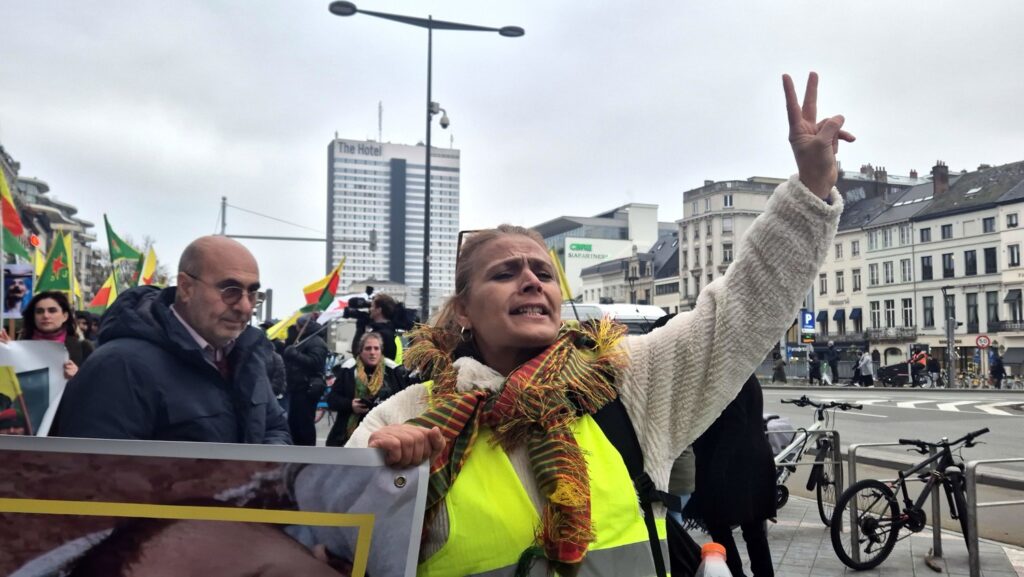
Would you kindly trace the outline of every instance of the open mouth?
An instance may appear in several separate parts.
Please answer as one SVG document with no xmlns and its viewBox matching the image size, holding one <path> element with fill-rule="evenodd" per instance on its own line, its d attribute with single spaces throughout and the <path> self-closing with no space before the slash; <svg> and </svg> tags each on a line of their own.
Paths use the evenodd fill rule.
<svg viewBox="0 0 1024 577">
<path fill-rule="evenodd" d="M 539 317 L 546 317 L 550 315 L 548 308 L 542 305 L 526 305 L 515 308 L 510 313 L 514 316 Z"/>
</svg>

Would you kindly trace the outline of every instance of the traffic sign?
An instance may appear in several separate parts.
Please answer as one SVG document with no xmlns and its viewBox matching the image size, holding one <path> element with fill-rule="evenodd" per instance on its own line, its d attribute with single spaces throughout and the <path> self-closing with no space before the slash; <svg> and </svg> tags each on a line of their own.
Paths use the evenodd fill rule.
<svg viewBox="0 0 1024 577">
<path fill-rule="evenodd" d="M 983 349 L 988 348 L 991 344 L 991 339 L 986 335 L 979 335 L 976 339 L 976 344 L 978 348 Z"/>
<path fill-rule="evenodd" d="M 810 311 L 806 309 L 801 309 L 801 332 L 813 333 L 815 330 L 815 319 L 813 311 Z"/>
</svg>

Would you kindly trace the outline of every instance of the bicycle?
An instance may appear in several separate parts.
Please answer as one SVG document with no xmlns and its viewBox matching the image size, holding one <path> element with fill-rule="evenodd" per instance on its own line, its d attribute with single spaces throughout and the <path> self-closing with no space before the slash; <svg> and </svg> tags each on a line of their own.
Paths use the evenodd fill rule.
<svg viewBox="0 0 1024 577">
<path fill-rule="evenodd" d="M 953 451 L 973 447 L 975 438 L 990 431 L 984 428 L 951 442 L 944 438 L 936 444 L 912 439 L 899 439 L 899 444 L 913 446 L 918 453 L 927 454 L 932 447 L 940 451 L 899 474 L 897 480 L 888 483 L 872 479 L 859 481 L 844 491 L 836 504 L 830 530 L 832 545 L 839 559 L 847 566 L 855 570 L 871 569 L 882 563 L 892 551 L 896 542 L 923 530 L 927 521 L 924 505 L 936 484 L 941 483 L 946 494 L 951 517 L 959 521 L 966 541 L 967 537 L 967 514 L 963 457 L 954 458 Z M 907 489 L 907 481 L 914 475 L 926 482 L 920 496 L 912 500 Z M 855 506 L 852 516 L 854 527 L 843 525 L 844 512 L 853 501 Z M 896 494 L 902 495 L 903 505 L 902 511 Z M 909 529 L 908 533 L 900 537 L 900 529 Z M 852 555 L 855 549 L 858 553 L 856 561 Z M 926 471 L 933 464 L 937 465 Z"/>
<path fill-rule="evenodd" d="M 798 429 L 791 442 L 774 457 L 777 470 L 777 508 L 783 507 L 788 500 L 789 491 L 785 486 L 786 479 L 797 470 L 795 464 L 801 460 L 807 447 L 807 442 L 815 431 L 829 429 L 834 422 L 835 410 L 863 409 L 861 405 L 831 401 L 826 403 L 816 402 L 803 395 L 798 399 L 781 399 L 782 404 L 793 404 L 799 407 L 811 406 L 815 408 L 814 421 L 811 426 Z M 816 440 L 815 463 L 811 469 L 806 488 L 815 491 L 819 515 L 826 527 L 830 525 L 832 517 L 832 507 L 836 497 L 836 484 L 841 475 L 841 462 L 833 462 L 826 467 L 823 461 L 832 459 L 833 450 L 832 439 L 826 435 L 820 435 Z M 772 420 L 779 415 L 766 415 L 765 426 Z"/>
</svg>

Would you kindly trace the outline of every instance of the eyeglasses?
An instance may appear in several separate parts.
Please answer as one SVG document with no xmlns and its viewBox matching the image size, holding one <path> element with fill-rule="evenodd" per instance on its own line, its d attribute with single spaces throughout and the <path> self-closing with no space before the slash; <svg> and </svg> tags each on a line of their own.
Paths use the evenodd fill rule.
<svg viewBox="0 0 1024 577">
<path fill-rule="evenodd" d="M 186 275 L 195 280 L 212 287 L 220 293 L 222 302 L 228 305 L 232 305 L 236 304 L 242 299 L 243 295 L 247 297 L 250 303 L 254 306 L 258 306 L 264 302 L 266 298 L 266 293 L 258 290 L 252 291 L 236 285 L 225 287 L 219 287 L 185 271 Z"/>
<path fill-rule="evenodd" d="M 462 249 L 465 242 L 476 233 L 481 232 L 480 228 L 475 230 L 462 230 L 458 233 L 456 253 L 456 268 L 458 268 L 459 261 L 461 257 Z"/>
</svg>

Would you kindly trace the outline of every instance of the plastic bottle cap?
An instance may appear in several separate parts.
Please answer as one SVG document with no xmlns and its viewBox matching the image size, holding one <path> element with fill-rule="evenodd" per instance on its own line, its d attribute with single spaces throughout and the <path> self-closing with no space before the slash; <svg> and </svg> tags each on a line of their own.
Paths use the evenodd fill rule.
<svg viewBox="0 0 1024 577">
<path fill-rule="evenodd" d="M 720 544 L 714 542 L 710 542 L 704 544 L 701 549 L 701 554 L 702 558 L 712 553 L 717 554 L 724 556 L 726 555 L 726 550 L 724 546 Z"/>
</svg>

